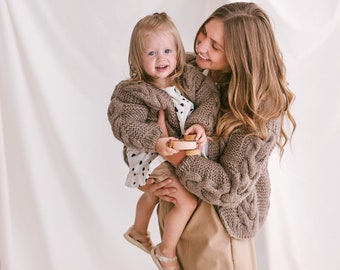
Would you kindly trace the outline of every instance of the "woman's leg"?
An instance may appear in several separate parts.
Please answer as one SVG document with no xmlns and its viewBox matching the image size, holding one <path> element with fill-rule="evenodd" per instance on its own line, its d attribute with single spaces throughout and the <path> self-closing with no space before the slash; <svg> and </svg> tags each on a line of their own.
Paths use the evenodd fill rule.
<svg viewBox="0 0 340 270">
<path fill-rule="evenodd" d="M 198 205 L 191 218 L 186 226 L 178 243 L 177 248 L 177 253 L 178 259 L 183 270 L 204 270 L 208 269 L 221 270 L 256 270 L 256 256 L 253 241 L 252 239 L 242 240 L 238 240 L 230 238 L 219 218 L 213 206 L 203 201 L 199 201 Z M 167 214 L 173 206 L 168 202 L 160 201 L 157 211 L 161 235 L 164 227 L 164 222 Z"/>
<path fill-rule="evenodd" d="M 231 238 L 231 254 L 233 258 L 234 265 L 233 269 L 238 270 L 256 270 L 257 268 L 256 264 L 257 265 L 255 248 L 254 239 L 246 239 L 242 240 L 236 239 Z"/>
</svg>

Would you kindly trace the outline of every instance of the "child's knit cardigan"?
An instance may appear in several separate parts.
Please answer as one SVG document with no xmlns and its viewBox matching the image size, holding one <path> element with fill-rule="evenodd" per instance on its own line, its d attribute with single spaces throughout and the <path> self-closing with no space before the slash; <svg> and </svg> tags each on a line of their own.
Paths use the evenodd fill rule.
<svg viewBox="0 0 340 270">
<path fill-rule="evenodd" d="M 179 122 L 171 96 L 165 91 L 144 82 L 135 82 L 131 80 L 124 80 L 117 85 L 112 95 L 108 110 L 108 116 L 114 136 L 128 147 L 135 148 L 144 151 L 150 151 L 155 152 L 156 141 L 162 136 L 161 131 L 157 123 L 158 113 L 160 109 L 165 110 L 166 124 L 168 130 L 169 136 L 179 138 L 181 137 L 181 132 Z M 219 94 L 212 80 L 201 73 L 197 68 L 190 65 L 186 65 L 185 70 L 180 80 L 183 87 L 184 87 L 187 98 L 193 102 L 195 106 L 194 110 L 188 117 L 185 124 L 185 129 L 194 124 L 199 124 L 203 126 L 207 135 L 211 135 L 214 131 L 216 124 L 220 101 Z"/>
</svg>

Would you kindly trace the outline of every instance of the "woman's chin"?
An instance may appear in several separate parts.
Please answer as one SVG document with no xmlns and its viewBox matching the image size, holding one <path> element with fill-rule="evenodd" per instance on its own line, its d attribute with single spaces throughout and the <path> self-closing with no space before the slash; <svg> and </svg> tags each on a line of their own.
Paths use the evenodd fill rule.
<svg viewBox="0 0 340 270">
<path fill-rule="evenodd" d="M 205 60 L 198 56 L 196 58 L 196 62 L 199 67 L 203 69 L 209 69 L 210 63 L 210 61 L 209 60 Z"/>
</svg>

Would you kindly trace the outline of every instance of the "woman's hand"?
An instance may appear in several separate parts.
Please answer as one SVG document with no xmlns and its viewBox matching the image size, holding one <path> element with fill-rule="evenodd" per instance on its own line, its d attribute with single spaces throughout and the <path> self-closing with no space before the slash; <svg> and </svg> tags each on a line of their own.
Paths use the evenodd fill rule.
<svg viewBox="0 0 340 270">
<path fill-rule="evenodd" d="M 175 187 L 171 186 L 172 182 L 172 179 L 170 178 L 158 183 L 155 183 L 154 179 L 150 178 L 147 181 L 146 185 L 139 187 L 140 190 L 144 192 L 150 193 L 154 196 L 158 196 L 161 200 L 176 204 L 176 202 L 177 202 L 175 198 L 170 195 L 173 194 L 178 190 Z"/>
</svg>

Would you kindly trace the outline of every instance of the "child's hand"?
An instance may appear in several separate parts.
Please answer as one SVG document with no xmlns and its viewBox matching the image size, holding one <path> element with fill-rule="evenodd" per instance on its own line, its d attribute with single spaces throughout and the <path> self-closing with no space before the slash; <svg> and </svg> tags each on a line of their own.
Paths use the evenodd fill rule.
<svg viewBox="0 0 340 270">
<path fill-rule="evenodd" d="M 205 129 L 200 125 L 198 124 L 194 124 L 185 131 L 184 135 L 195 134 L 196 134 L 196 138 L 195 139 L 197 144 L 197 148 L 199 148 L 203 146 L 206 142 L 207 141 L 207 137 L 205 133 Z"/>
<path fill-rule="evenodd" d="M 162 137 L 157 140 L 155 148 L 156 148 L 156 152 L 162 156 L 163 157 L 170 156 L 179 152 L 179 151 L 174 149 L 170 147 L 169 146 L 169 141 L 172 140 L 179 140 L 173 137 Z"/>
</svg>

